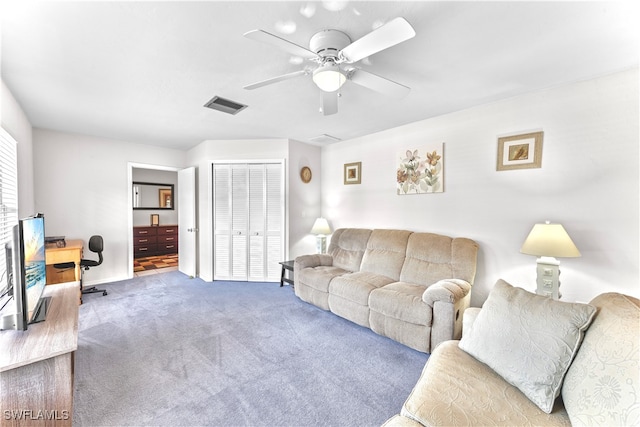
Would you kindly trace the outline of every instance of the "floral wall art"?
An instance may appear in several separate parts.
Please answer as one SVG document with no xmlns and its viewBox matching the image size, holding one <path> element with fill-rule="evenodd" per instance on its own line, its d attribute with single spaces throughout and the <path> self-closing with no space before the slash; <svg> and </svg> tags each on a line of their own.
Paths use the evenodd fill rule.
<svg viewBox="0 0 640 427">
<path fill-rule="evenodd" d="M 410 149 L 398 154 L 397 183 L 397 194 L 401 195 L 431 193 L 440 193 L 444 191 L 443 178 L 444 180 L 444 159 L 443 155 L 444 143 L 440 143 L 431 146 L 418 149 Z"/>
</svg>

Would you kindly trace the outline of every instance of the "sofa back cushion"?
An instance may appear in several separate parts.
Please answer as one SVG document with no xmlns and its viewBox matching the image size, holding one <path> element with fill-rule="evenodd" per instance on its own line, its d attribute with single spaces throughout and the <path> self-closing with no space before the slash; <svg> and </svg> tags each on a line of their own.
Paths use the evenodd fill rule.
<svg viewBox="0 0 640 427">
<path fill-rule="evenodd" d="M 469 331 L 459 342 L 459 347 L 490 367 L 508 382 L 516 387 L 543 411 L 548 413 L 552 411 L 556 397 L 560 394 L 562 382 L 575 355 L 578 351 L 584 336 L 584 332 L 590 325 L 597 311 L 596 307 L 586 304 L 562 302 L 515 287 L 502 280 L 498 280 Z"/>
<path fill-rule="evenodd" d="M 640 424 L 640 397 L 639 393 L 640 387 L 639 357 L 640 351 L 640 301 L 635 298 L 616 293 L 605 293 L 592 300 L 590 304 L 598 308 L 598 313 L 586 333 L 581 347 L 566 375 L 562 390 L 562 397 L 572 425 L 593 425 L 628 426 Z"/>
<path fill-rule="evenodd" d="M 405 259 L 400 276 L 400 280 L 409 283 L 429 285 L 443 279 L 462 279 L 472 284 L 475 277 L 478 245 L 472 240 L 464 238 L 456 238 L 430 233 L 412 233 L 408 240 Z"/>
<path fill-rule="evenodd" d="M 366 249 L 366 246 L 372 231 L 368 229 L 343 228 L 333 232 L 328 250 L 328 254 L 332 256 L 333 260 L 333 266 L 338 267 L 351 272 L 359 271 L 363 256 Z"/>
<path fill-rule="evenodd" d="M 405 258 L 407 242 L 412 232 L 404 230 L 388 230 L 378 229 L 372 231 L 371 235 L 368 241 L 366 250 L 364 254 L 360 270 L 388 277 L 396 281 L 399 280 L 400 274 Z"/>
</svg>

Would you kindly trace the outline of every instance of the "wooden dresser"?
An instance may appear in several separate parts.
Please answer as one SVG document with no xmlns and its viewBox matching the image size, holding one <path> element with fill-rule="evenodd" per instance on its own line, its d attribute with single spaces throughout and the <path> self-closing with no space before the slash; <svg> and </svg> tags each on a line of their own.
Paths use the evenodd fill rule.
<svg viewBox="0 0 640 427">
<path fill-rule="evenodd" d="M 133 227 L 134 253 L 134 257 L 140 257 L 170 254 L 178 254 L 178 225 L 164 225 L 162 226 L 139 226 Z"/>
</svg>

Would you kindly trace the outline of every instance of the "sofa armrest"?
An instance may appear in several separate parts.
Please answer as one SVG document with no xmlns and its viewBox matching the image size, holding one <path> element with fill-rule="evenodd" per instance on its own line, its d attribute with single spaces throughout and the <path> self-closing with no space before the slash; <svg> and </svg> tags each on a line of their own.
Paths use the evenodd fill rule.
<svg viewBox="0 0 640 427">
<path fill-rule="evenodd" d="M 428 287 L 424 292 L 421 299 L 432 308 L 436 302 L 445 302 L 454 304 L 468 295 L 471 289 L 471 284 L 464 280 L 458 279 L 445 279 L 437 282 Z"/>
<path fill-rule="evenodd" d="M 321 266 L 331 266 L 333 263 L 333 258 L 331 255 L 323 254 L 314 254 L 312 255 L 305 255 L 299 256 L 295 258 L 294 268 L 294 272 L 298 270 L 311 267 L 311 268 Z"/>
<path fill-rule="evenodd" d="M 433 309 L 432 318 L 430 344 L 431 352 L 442 342 L 455 339 L 460 339 L 462 332 L 462 320 L 465 309 L 469 307 L 471 284 L 464 280 L 458 279 L 445 279 L 437 282 L 428 287 L 422 295 L 422 300 Z"/>
<path fill-rule="evenodd" d="M 463 317 L 463 326 L 462 333 L 463 337 L 468 334 L 472 326 L 481 310 L 481 308 L 475 307 L 470 307 L 465 310 Z"/>
</svg>

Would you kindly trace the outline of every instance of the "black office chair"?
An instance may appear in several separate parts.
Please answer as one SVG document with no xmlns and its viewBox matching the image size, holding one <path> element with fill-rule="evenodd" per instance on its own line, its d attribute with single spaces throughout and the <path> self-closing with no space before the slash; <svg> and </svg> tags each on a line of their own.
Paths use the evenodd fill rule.
<svg viewBox="0 0 640 427">
<path fill-rule="evenodd" d="M 103 263 L 103 258 L 102 254 L 103 250 L 103 238 L 99 235 L 92 235 L 88 243 L 89 250 L 98 254 L 98 260 L 84 259 L 80 259 L 80 267 L 84 270 L 89 270 L 89 268 L 98 266 Z M 107 296 L 107 291 L 105 290 L 98 289 L 94 286 L 87 289 L 83 289 L 83 272 L 81 272 L 80 289 L 81 287 L 81 294 L 96 293 L 102 292 L 103 296 Z M 75 261 L 62 263 L 54 264 L 54 267 L 62 270 L 76 267 Z"/>
</svg>

